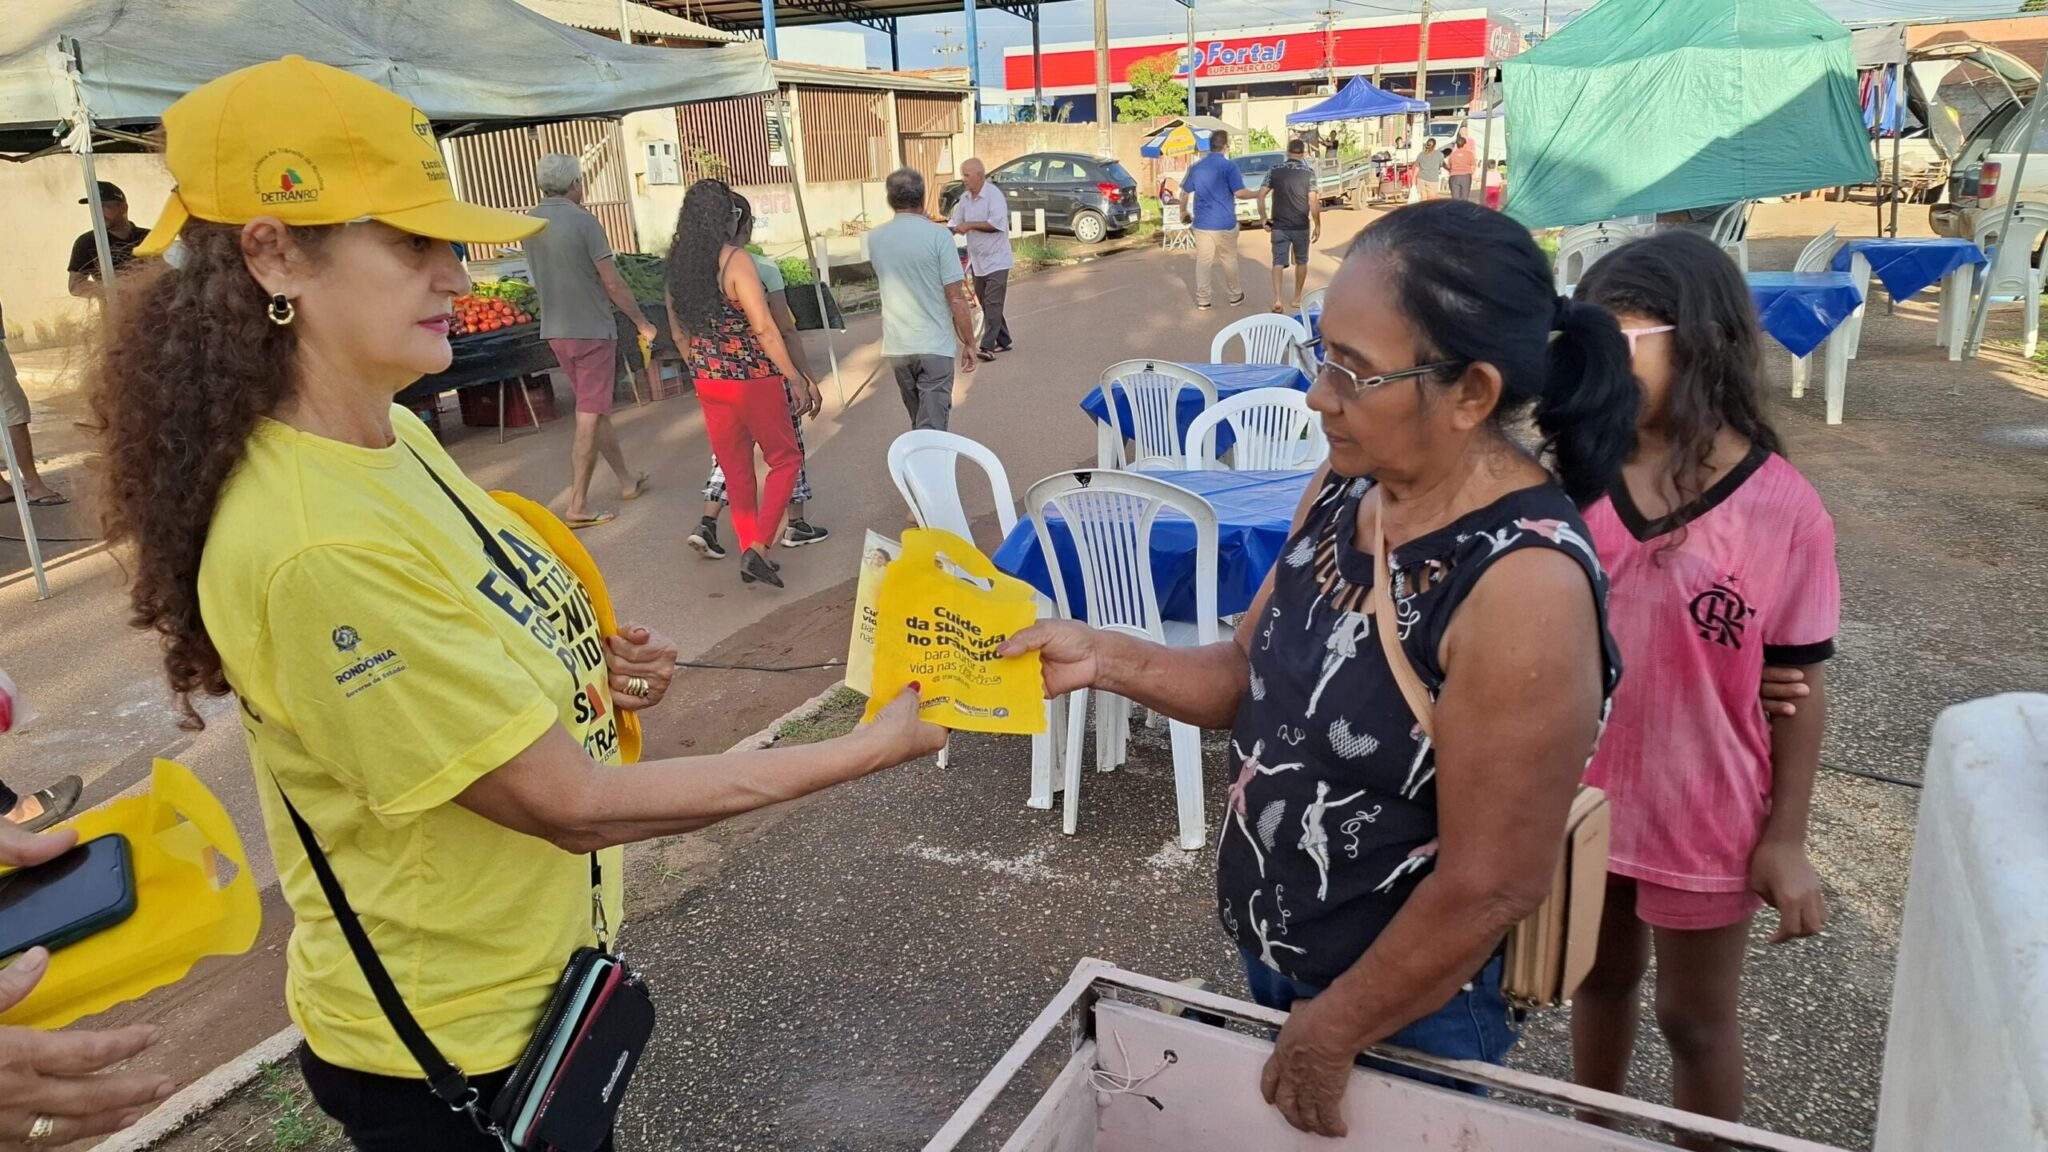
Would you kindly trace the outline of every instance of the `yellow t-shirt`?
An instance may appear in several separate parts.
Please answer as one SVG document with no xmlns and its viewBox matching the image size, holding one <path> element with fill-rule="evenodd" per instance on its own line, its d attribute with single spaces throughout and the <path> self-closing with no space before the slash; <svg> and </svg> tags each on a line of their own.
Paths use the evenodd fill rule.
<svg viewBox="0 0 2048 1152">
<path fill-rule="evenodd" d="M 393 407 L 397 444 L 378 450 L 328 440 L 267 420 L 250 436 L 245 460 L 227 481 L 211 523 L 199 575 L 201 613 L 239 700 L 270 844 L 296 922 L 288 947 L 287 1006 L 317 1055 L 339 1066 L 382 1075 L 418 1077 L 419 1069 L 379 1010 L 318 885 L 275 787 L 281 781 L 321 844 L 405 1002 L 447 1059 L 475 1074 L 515 1064 L 571 951 L 593 941 L 588 859 L 486 820 L 451 802 L 468 786 L 561 724 L 600 762 L 617 763 L 617 733 L 598 629 L 583 589 L 524 523 L 470 482 L 413 414 Z M 479 536 L 434 475 L 470 509 L 525 578 L 538 606 L 493 564 Z M 611 925 L 618 925 L 621 852 L 602 852 Z"/>
</svg>

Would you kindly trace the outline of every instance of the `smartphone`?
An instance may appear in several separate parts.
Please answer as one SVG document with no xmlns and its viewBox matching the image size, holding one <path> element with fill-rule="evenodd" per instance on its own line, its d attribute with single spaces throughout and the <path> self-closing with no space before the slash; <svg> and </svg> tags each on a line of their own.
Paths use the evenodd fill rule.
<svg viewBox="0 0 2048 1152">
<path fill-rule="evenodd" d="M 53 860 L 0 876 L 0 961 L 39 945 L 53 951 L 125 921 L 136 909 L 136 891 L 130 845 L 124 836 L 112 833 L 81 844 Z"/>
</svg>

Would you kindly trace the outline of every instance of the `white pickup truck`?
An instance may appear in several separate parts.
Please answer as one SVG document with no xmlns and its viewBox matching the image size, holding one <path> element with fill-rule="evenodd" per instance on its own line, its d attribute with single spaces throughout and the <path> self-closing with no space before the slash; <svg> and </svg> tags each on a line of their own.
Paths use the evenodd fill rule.
<svg viewBox="0 0 2048 1152">
<path fill-rule="evenodd" d="M 2006 52 L 1980 43 L 1962 42 L 1914 50 L 1909 67 L 1909 100 L 1950 162 L 1950 176 L 1943 200 L 1930 208 L 1930 226 L 1939 235 L 1973 240 L 1981 223 L 1995 220 L 2014 191 L 2014 179 L 2022 149 L 2027 155 L 2024 177 L 2027 200 L 2048 202 L 2048 119 L 2038 125 L 2031 142 L 2019 140 L 2025 110 L 2039 89 L 2040 73 L 2032 66 Z"/>
</svg>

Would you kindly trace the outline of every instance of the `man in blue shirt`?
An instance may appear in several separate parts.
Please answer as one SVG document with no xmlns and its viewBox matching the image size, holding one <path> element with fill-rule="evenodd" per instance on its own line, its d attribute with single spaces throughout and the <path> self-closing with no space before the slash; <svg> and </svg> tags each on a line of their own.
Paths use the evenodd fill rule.
<svg viewBox="0 0 2048 1152">
<path fill-rule="evenodd" d="M 1255 199 L 1258 193 L 1246 189 L 1240 169 L 1226 156 L 1230 135 L 1220 128 L 1210 134 L 1209 153 L 1189 168 L 1182 182 L 1182 192 L 1196 242 L 1196 307 L 1205 310 L 1211 308 L 1211 275 L 1220 255 L 1224 281 L 1232 305 L 1241 304 L 1245 297 L 1238 276 L 1236 199 Z"/>
</svg>

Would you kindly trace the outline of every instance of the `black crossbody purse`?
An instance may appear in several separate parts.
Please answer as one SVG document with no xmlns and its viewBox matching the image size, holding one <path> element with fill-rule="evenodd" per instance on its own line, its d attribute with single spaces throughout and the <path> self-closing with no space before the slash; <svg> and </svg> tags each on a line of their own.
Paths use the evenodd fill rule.
<svg viewBox="0 0 2048 1152">
<path fill-rule="evenodd" d="M 593 1152 L 608 1138 L 641 1053 L 652 1035 L 656 1013 L 644 981 L 621 954 L 612 953 L 603 905 L 602 870 L 596 852 L 589 855 L 593 929 L 599 944 L 577 949 L 568 960 L 540 1022 L 504 1086 L 486 1108 L 463 1071 L 444 1057 L 414 1018 L 377 953 L 308 824 L 278 784 L 280 794 L 335 918 L 382 1012 L 423 1073 L 429 1089 L 452 1110 L 464 1114 L 480 1132 L 519 1152 Z M 477 516 L 415 451 L 414 456 L 475 530 L 494 566 L 541 610 L 524 577 Z"/>
</svg>

